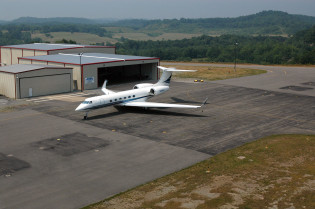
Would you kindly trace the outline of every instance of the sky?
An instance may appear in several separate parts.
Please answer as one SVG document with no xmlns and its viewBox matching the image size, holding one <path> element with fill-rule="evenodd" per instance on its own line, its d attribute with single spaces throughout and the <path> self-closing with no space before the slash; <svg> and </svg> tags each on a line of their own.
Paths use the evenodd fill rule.
<svg viewBox="0 0 315 209">
<path fill-rule="evenodd" d="M 0 0 L 0 20 L 12 20 L 17 18 L 26 16 L 33 17 L 80 17 L 93 19 L 100 18 L 129 19 L 129 18 L 152 19 L 194 18 L 229 17 L 235 17 L 258 13 L 264 10 L 274 10 L 287 12 L 291 14 L 302 14 L 311 16 L 315 16 L 315 0 Z"/>
</svg>

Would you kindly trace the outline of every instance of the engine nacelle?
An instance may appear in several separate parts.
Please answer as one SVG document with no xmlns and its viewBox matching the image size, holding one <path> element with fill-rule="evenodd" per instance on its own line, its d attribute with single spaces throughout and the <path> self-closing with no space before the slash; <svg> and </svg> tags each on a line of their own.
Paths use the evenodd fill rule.
<svg viewBox="0 0 315 209">
<path fill-rule="evenodd" d="M 167 91 L 168 89 L 169 91 L 169 86 L 159 86 L 151 88 L 149 93 L 152 95 L 158 95 Z"/>
<path fill-rule="evenodd" d="M 139 89 L 153 86 L 155 84 L 147 83 L 141 83 L 143 84 L 138 84 L 133 87 L 133 89 Z"/>
</svg>

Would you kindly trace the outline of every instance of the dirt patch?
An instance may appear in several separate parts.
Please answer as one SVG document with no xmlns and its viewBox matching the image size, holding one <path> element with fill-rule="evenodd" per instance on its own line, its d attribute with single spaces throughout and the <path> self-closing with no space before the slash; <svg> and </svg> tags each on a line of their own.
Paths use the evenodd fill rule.
<svg viewBox="0 0 315 209">
<path fill-rule="evenodd" d="M 282 167 L 292 167 L 298 164 L 299 164 L 303 163 L 305 159 L 304 158 L 303 156 L 297 156 L 299 157 L 295 157 L 290 159 L 286 162 L 279 163 L 279 166 Z"/>
<path fill-rule="evenodd" d="M 211 185 L 213 189 L 216 189 L 221 187 L 226 184 L 231 184 L 233 180 L 233 177 L 231 176 L 219 175 L 221 176 L 214 176 L 213 180 Z"/>
<path fill-rule="evenodd" d="M 193 191 L 192 193 L 195 194 L 199 195 L 208 199 L 212 199 L 216 198 L 220 196 L 220 193 L 213 193 L 211 192 L 212 188 L 208 186 L 204 186 L 204 187 L 199 188 Z"/>
<path fill-rule="evenodd" d="M 160 186 L 156 188 L 156 189 L 145 194 L 144 199 L 144 201 L 151 201 L 155 199 L 157 199 L 163 197 L 163 196 L 168 194 L 168 193 L 176 191 L 178 189 L 174 186 Z"/>
<path fill-rule="evenodd" d="M 206 201 L 202 200 L 193 200 L 189 198 L 171 198 L 173 199 L 163 201 L 155 205 L 155 206 L 164 208 L 173 203 L 174 204 L 175 202 L 175 205 L 180 205 L 181 208 L 194 209 L 198 207 L 198 206 Z"/>
</svg>

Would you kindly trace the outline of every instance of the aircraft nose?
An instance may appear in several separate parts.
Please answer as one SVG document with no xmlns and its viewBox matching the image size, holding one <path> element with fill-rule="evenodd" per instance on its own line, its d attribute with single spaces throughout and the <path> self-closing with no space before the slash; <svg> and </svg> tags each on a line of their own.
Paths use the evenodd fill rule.
<svg viewBox="0 0 315 209">
<path fill-rule="evenodd" d="M 82 109 L 82 105 L 80 105 L 74 110 L 77 111 L 81 111 Z"/>
</svg>

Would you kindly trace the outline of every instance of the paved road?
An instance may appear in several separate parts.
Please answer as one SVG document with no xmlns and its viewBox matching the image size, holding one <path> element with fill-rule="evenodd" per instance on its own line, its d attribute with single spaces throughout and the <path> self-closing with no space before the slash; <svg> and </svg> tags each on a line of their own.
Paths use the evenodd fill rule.
<svg viewBox="0 0 315 209">
<path fill-rule="evenodd" d="M 212 82 L 198 83 L 172 82 L 170 91 L 151 100 L 155 101 L 188 104 L 200 104 L 205 97 L 209 97 L 208 104 L 202 109 L 194 110 L 176 109 L 158 110 L 126 109 L 104 108 L 90 113 L 87 121 L 82 120 L 83 114 L 73 111 L 80 100 L 88 96 L 84 94 L 69 98 L 61 96 L 44 100 L 33 105 L 14 112 L 0 114 L 0 208 L 79 208 L 136 186 L 186 167 L 216 154 L 271 134 L 294 133 L 315 134 L 315 97 L 300 94 L 288 89 L 285 93 L 260 88 L 260 85 L 248 88 L 232 84 L 238 80 L 232 79 L 226 83 Z M 113 86 L 113 90 L 122 90 L 131 88 L 132 84 Z M 307 81 L 314 75 L 310 71 L 310 75 L 301 82 Z M 249 81 L 258 77 L 246 77 Z M 99 94 L 96 90 L 90 94 Z"/>
<path fill-rule="evenodd" d="M 216 83 L 245 87 L 250 88 L 260 89 L 279 92 L 296 94 L 300 95 L 315 96 L 315 67 L 298 67 L 276 66 L 254 65 L 237 65 L 237 68 L 262 69 L 268 71 L 268 73 L 255 76 L 249 78 L 247 77 L 217 81 L 213 81 Z M 228 64 L 217 64 L 195 63 L 165 63 L 161 62 L 161 65 L 169 65 L 173 64 L 185 66 L 210 66 L 217 67 L 234 67 L 234 65 Z"/>
</svg>

